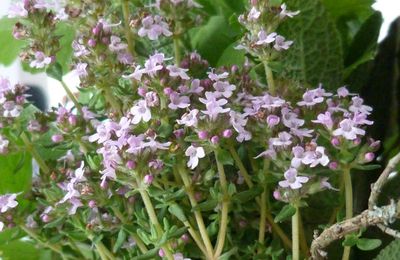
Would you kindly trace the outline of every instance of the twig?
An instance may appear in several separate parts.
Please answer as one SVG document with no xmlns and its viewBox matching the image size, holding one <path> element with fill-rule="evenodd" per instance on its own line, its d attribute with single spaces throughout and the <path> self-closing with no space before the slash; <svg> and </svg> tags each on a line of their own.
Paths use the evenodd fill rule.
<svg viewBox="0 0 400 260">
<path fill-rule="evenodd" d="M 386 167 L 375 183 L 371 185 L 371 193 L 369 199 L 368 207 L 370 210 L 374 208 L 375 205 L 382 188 L 387 181 L 389 175 L 400 161 L 400 153 L 398 153 L 391 159 L 389 161 Z"/>
</svg>

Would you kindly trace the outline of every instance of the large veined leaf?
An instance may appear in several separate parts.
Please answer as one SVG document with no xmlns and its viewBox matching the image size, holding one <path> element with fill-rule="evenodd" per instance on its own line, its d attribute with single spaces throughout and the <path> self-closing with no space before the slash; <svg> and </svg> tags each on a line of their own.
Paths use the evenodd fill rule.
<svg viewBox="0 0 400 260">
<path fill-rule="evenodd" d="M 27 153 L 20 153 L 16 154 L 9 154 L 5 156 L 0 156 L 0 180 L 1 178 L 0 187 L 0 194 L 12 192 L 19 192 L 28 190 L 30 188 L 32 176 L 32 163 L 31 156 Z"/>
<path fill-rule="evenodd" d="M 26 45 L 26 42 L 21 40 L 16 40 L 12 35 L 13 28 L 16 22 L 16 19 L 2 18 L 0 21 L 0 64 L 9 65 L 17 58 L 22 47 Z"/>
<path fill-rule="evenodd" d="M 322 0 L 322 2 L 326 7 L 330 14 L 336 18 L 337 17 L 345 16 L 350 17 L 356 17 L 360 19 L 366 18 L 372 14 L 373 10 L 371 5 L 376 1 L 372 0 Z"/>
<path fill-rule="evenodd" d="M 380 251 L 380 252 L 375 259 L 376 260 L 396 260 L 400 259 L 400 239 L 393 240 L 390 244 Z"/>
<path fill-rule="evenodd" d="M 229 21 L 223 16 L 217 15 L 219 16 L 212 16 L 205 25 L 192 31 L 192 38 L 191 42 L 193 49 L 197 50 L 201 55 L 201 56 L 209 61 L 212 66 L 215 66 L 221 56 L 224 52 L 227 47 L 235 41 L 234 36 L 234 31 L 229 24 Z"/>
<path fill-rule="evenodd" d="M 291 10 L 300 10 L 301 12 L 298 16 L 283 23 L 280 29 L 281 33 L 287 38 L 295 42 L 290 49 L 282 55 L 284 68 L 282 76 L 291 78 L 300 82 L 315 85 L 322 82 L 326 87 L 331 89 L 336 87 L 341 84 L 343 71 L 343 54 L 340 35 L 335 24 L 324 7 L 319 0 L 293 0 L 287 2 Z"/>
</svg>

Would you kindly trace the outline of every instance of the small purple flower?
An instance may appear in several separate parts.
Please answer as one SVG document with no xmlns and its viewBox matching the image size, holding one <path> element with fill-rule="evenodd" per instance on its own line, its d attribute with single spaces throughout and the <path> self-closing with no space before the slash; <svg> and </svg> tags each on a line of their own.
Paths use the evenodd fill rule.
<svg viewBox="0 0 400 260">
<path fill-rule="evenodd" d="M 204 130 L 200 131 L 199 130 L 198 135 L 199 139 L 203 140 L 207 139 L 208 135 L 208 132 Z"/>
<path fill-rule="evenodd" d="M 127 49 L 128 45 L 126 43 L 122 43 L 121 39 L 119 37 L 115 36 L 111 36 L 110 39 L 110 43 L 108 47 L 109 47 L 110 51 L 115 52 L 119 52 L 124 50 Z"/>
<path fill-rule="evenodd" d="M 199 160 L 200 158 L 204 158 L 205 156 L 205 152 L 203 148 L 201 147 L 195 147 L 192 145 L 188 147 L 185 152 L 185 155 L 189 157 L 189 161 L 187 162 L 187 166 L 192 169 L 196 168 L 198 166 Z"/>
<path fill-rule="evenodd" d="M 282 19 L 286 17 L 288 17 L 292 18 L 300 13 L 300 11 L 291 11 L 287 10 L 287 7 L 285 3 L 284 3 L 280 6 L 281 8 L 281 12 L 279 14 L 280 19 Z"/>
<path fill-rule="evenodd" d="M 293 41 L 285 41 L 285 38 L 283 36 L 277 35 L 275 39 L 275 43 L 273 47 L 278 51 L 287 50 L 293 43 Z"/>
<path fill-rule="evenodd" d="M 278 125 L 280 121 L 280 117 L 275 115 L 269 115 L 266 120 L 267 122 L 267 124 L 269 128 L 273 128 L 274 126 Z"/>
<path fill-rule="evenodd" d="M 317 116 L 317 120 L 312 120 L 312 122 L 322 124 L 328 129 L 331 130 L 333 126 L 333 121 L 331 115 L 332 114 L 328 111 L 326 111 L 323 115 L 322 113 Z"/>
<path fill-rule="evenodd" d="M 211 143 L 216 145 L 217 144 L 219 143 L 220 138 L 219 137 L 215 135 L 215 136 L 212 137 L 210 141 L 211 141 Z"/>
<path fill-rule="evenodd" d="M 171 102 L 169 103 L 168 107 L 173 110 L 175 110 L 179 108 L 186 108 L 190 106 L 190 101 L 189 97 L 185 96 L 180 96 L 179 93 L 175 92 L 172 92 L 169 96 Z"/>
<path fill-rule="evenodd" d="M 357 137 L 357 135 L 365 135 L 365 131 L 363 129 L 359 128 L 356 127 L 354 121 L 350 119 L 343 119 L 339 124 L 340 127 L 337 129 L 333 131 L 333 135 L 336 136 L 342 136 L 348 140 L 355 140 Z"/>
<path fill-rule="evenodd" d="M 214 73 L 214 70 L 213 70 L 209 72 L 207 72 L 208 77 L 213 81 L 218 81 L 222 79 L 226 79 L 229 75 L 229 73 L 227 72 L 223 72 L 222 74 L 218 74 Z"/>
<path fill-rule="evenodd" d="M 147 107 L 147 102 L 144 100 L 139 100 L 136 105 L 131 108 L 130 112 L 133 116 L 132 121 L 133 124 L 137 124 L 141 121 L 147 122 L 150 121 L 151 117 L 151 112 L 148 106 Z"/>
<path fill-rule="evenodd" d="M 273 32 L 267 35 L 267 33 L 263 30 L 261 30 L 258 34 L 258 41 L 254 44 L 259 45 L 264 45 L 269 44 L 275 41 L 277 36 L 277 33 L 275 32 Z"/>
<path fill-rule="evenodd" d="M 222 106 L 228 103 L 227 99 L 222 98 L 218 100 L 217 101 L 217 96 L 215 93 L 211 92 L 206 92 L 206 98 L 199 98 L 200 102 L 206 105 L 206 110 L 204 110 L 200 111 L 204 114 L 208 115 L 211 120 L 211 121 L 215 121 L 218 115 L 224 113 L 230 112 L 230 108 L 223 108 Z"/>
<path fill-rule="evenodd" d="M 361 98 L 357 96 L 352 98 L 352 103 L 349 108 L 350 111 L 354 113 L 360 113 L 368 115 L 372 113 L 371 112 L 373 109 L 369 106 L 363 104 L 364 100 Z"/>
<path fill-rule="evenodd" d="M 86 69 L 87 69 L 88 64 L 86 63 L 79 63 L 75 65 L 75 70 L 74 68 L 73 73 L 77 76 L 81 78 L 86 77 L 88 74 Z"/>
<path fill-rule="evenodd" d="M 59 143 L 63 141 L 64 140 L 63 135 L 59 134 L 54 134 L 56 135 L 52 135 L 51 140 L 55 143 Z"/>
<path fill-rule="evenodd" d="M 236 88 L 236 86 L 234 85 L 229 84 L 229 82 L 218 81 L 213 84 L 214 89 L 221 95 L 226 98 L 228 98 L 232 96 L 233 92 Z"/>
<path fill-rule="evenodd" d="M 292 136 L 290 134 L 284 131 L 279 133 L 277 138 L 270 138 L 270 143 L 274 146 L 284 146 L 282 147 L 288 146 L 293 143 L 291 142 Z"/>
<path fill-rule="evenodd" d="M 28 16 L 28 12 L 24 7 L 24 3 L 22 2 L 18 2 L 16 3 L 12 3 L 9 8 L 8 13 L 8 18 L 22 17 L 26 17 Z"/>
<path fill-rule="evenodd" d="M 300 106 L 304 106 L 311 107 L 315 105 L 315 104 L 322 103 L 324 100 L 324 98 L 318 95 L 317 95 L 315 90 L 307 90 L 303 95 L 303 101 L 298 102 L 297 104 Z"/>
<path fill-rule="evenodd" d="M 225 138 L 230 138 L 232 135 L 233 134 L 231 129 L 227 129 L 222 132 L 222 136 Z"/>
<path fill-rule="evenodd" d="M 199 110 L 195 109 L 193 109 L 183 115 L 182 116 L 180 120 L 176 120 L 179 125 L 184 125 L 188 127 L 197 126 L 198 120 L 198 116 Z"/>
<path fill-rule="evenodd" d="M 8 194 L 0 195 L 0 211 L 1 213 L 5 213 L 7 211 L 12 208 L 15 208 L 18 204 L 17 200 L 16 202 L 16 197 L 19 195 L 16 193 L 12 194 Z"/>
<path fill-rule="evenodd" d="M 47 56 L 42 52 L 41 51 L 37 51 L 35 54 L 35 60 L 31 61 L 30 66 L 30 67 L 40 69 L 45 67 L 51 63 L 53 59 Z"/>
<path fill-rule="evenodd" d="M 137 80 L 140 81 L 142 77 L 143 74 L 146 73 L 146 69 L 141 69 L 141 66 L 139 65 L 138 64 L 135 68 L 134 72 L 128 75 L 123 75 L 122 77 L 126 79 L 132 79 L 132 78 Z"/>
<path fill-rule="evenodd" d="M 309 179 L 310 178 L 303 176 L 297 176 L 298 173 L 296 169 L 294 168 L 289 168 L 284 174 L 285 180 L 281 181 L 279 181 L 279 186 L 286 188 L 290 187 L 292 189 L 298 189 L 302 187 L 304 183 L 307 183 Z"/>
<path fill-rule="evenodd" d="M 146 36 L 151 40 L 156 40 L 160 37 L 159 36 L 163 35 L 168 37 L 172 35 L 172 32 L 170 31 L 167 23 L 163 21 L 162 17 L 157 15 L 153 17 L 153 16 L 150 15 L 145 17 L 142 21 L 142 27 L 139 29 L 138 34 L 141 38 Z"/>
<path fill-rule="evenodd" d="M 77 57 L 85 56 L 89 54 L 90 53 L 83 44 L 82 44 L 77 41 L 73 41 L 72 43 L 72 47 L 74 51 L 74 56 Z"/>
<path fill-rule="evenodd" d="M 325 188 L 331 190 L 338 191 L 340 190 L 335 188 L 328 182 L 329 178 L 327 177 L 323 177 L 325 178 L 322 178 L 320 182 L 321 188 Z"/>
<path fill-rule="evenodd" d="M 174 65 L 169 65 L 166 67 L 169 72 L 169 76 L 174 77 L 179 77 L 186 80 L 189 80 L 190 78 L 187 74 L 188 69 L 186 69 L 180 68 Z"/>
<path fill-rule="evenodd" d="M 375 157 L 375 154 L 373 152 L 369 152 L 364 155 L 364 159 L 366 163 L 373 161 Z"/>
<path fill-rule="evenodd" d="M 261 13 L 260 11 L 259 11 L 253 6 L 247 16 L 247 20 L 250 21 L 255 21 L 260 17 Z"/>
<path fill-rule="evenodd" d="M 22 106 L 18 105 L 16 102 L 12 101 L 6 101 L 3 105 L 3 110 L 4 108 L 3 115 L 4 117 L 8 117 L 15 118 L 19 116 L 23 109 Z"/>
</svg>

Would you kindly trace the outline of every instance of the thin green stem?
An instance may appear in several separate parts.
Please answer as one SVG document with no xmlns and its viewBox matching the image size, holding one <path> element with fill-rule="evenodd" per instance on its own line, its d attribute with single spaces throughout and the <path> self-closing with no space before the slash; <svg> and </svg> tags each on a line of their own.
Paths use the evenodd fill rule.
<svg viewBox="0 0 400 260">
<path fill-rule="evenodd" d="M 136 56 L 135 47 L 135 43 L 132 37 L 132 33 L 130 27 L 130 21 L 129 19 L 130 17 L 129 0 L 122 0 L 122 6 L 124 21 L 124 26 L 125 36 L 128 44 L 128 48 L 132 56 Z"/>
<path fill-rule="evenodd" d="M 269 224 L 271 225 L 272 229 L 278 236 L 283 242 L 286 247 L 291 248 L 291 241 L 278 224 L 275 223 L 272 216 L 268 211 L 266 205 L 265 206 L 265 210 L 261 210 L 265 213 L 265 217 Z M 229 145 L 229 150 L 244 179 L 249 188 L 252 188 L 254 185 L 249 174 L 239 156 L 236 151 L 232 145 Z M 258 198 L 257 196 L 256 201 L 261 208 L 262 204 L 259 197 Z M 264 194 L 267 195 L 267 193 Z M 252 159 L 251 157 L 250 160 Z"/>
<path fill-rule="evenodd" d="M 309 248 L 307 242 L 306 236 L 302 219 L 301 212 L 299 212 L 299 219 L 300 241 L 300 248 L 303 253 L 308 254 L 309 250 Z"/>
<path fill-rule="evenodd" d="M 343 172 L 344 183 L 345 193 L 345 197 L 346 215 L 346 219 L 348 219 L 352 218 L 353 214 L 353 196 L 352 183 L 350 171 L 350 168 L 346 167 Z M 344 249 L 343 253 L 342 260 L 348 260 L 350 256 L 351 248 L 351 247 L 346 246 Z"/>
<path fill-rule="evenodd" d="M 141 187 L 139 178 L 137 176 L 137 184 L 139 188 L 139 192 L 140 194 L 151 222 L 154 226 L 158 235 L 159 239 L 163 234 L 164 232 L 159 222 L 152 203 L 150 198 L 146 190 L 145 190 Z M 169 249 L 165 244 L 162 248 L 165 254 L 168 259 L 173 260 L 173 256 Z"/>
<path fill-rule="evenodd" d="M 107 248 L 101 241 L 98 241 L 94 243 L 96 248 L 99 253 L 100 257 L 105 260 L 113 260 L 117 259 L 115 257 Z"/>
<path fill-rule="evenodd" d="M 261 199 L 260 203 L 261 205 L 260 214 L 259 231 L 259 235 L 258 240 L 260 244 L 262 244 L 264 243 L 266 227 L 266 221 L 267 203 L 267 191 L 264 189 L 263 193 L 261 195 Z"/>
<path fill-rule="evenodd" d="M 43 242 L 41 238 L 35 232 L 23 225 L 18 226 L 30 237 L 35 240 L 42 246 L 48 248 L 57 253 L 64 259 L 68 259 L 67 258 L 63 253 L 61 247 L 49 243 Z"/>
<path fill-rule="evenodd" d="M 215 249 L 214 258 L 218 259 L 222 252 L 224 247 L 227 230 L 228 221 L 229 205 L 228 183 L 227 182 L 223 165 L 218 159 L 217 153 L 218 152 L 214 151 L 216 161 L 218 170 L 221 188 L 221 189 L 223 193 L 223 199 L 221 207 L 221 217 L 219 230 L 216 244 Z"/>
<path fill-rule="evenodd" d="M 296 208 L 296 212 L 292 217 L 292 259 L 295 260 L 299 260 L 300 258 L 300 249 L 299 230 L 299 208 L 297 205 L 297 204 L 292 205 Z"/>
<path fill-rule="evenodd" d="M 272 71 L 270 67 L 269 66 L 268 61 L 263 61 L 264 68 L 265 70 L 266 78 L 270 94 L 273 95 L 275 95 L 276 90 L 275 88 L 275 84 Z"/>
<path fill-rule="evenodd" d="M 240 171 L 240 172 L 249 188 L 251 188 L 254 186 L 252 182 L 251 178 L 249 174 L 241 160 L 236 150 L 232 144 L 229 144 L 228 148 L 236 164 Z"/>
<path fill-rule="evenodd" d="M 139 236 L 133 233 L 130 233 L 130 235 L 134 240 L 142 253 L 144 254 L 149 251 L 148 250 L 146 246 L 142 240 L 138 237 Z M 115 214 L 120 221 L 124 224 L 128 224 L 128 222 L 127 220 L 117 207 L 112 207 L 112 209 Z"/>
<path fill-rule="evenodd" d="M 102 88 L 104 92 L 106 100 L 108 101 L 113 109 L 116 113 L 121 113 L 122 109 L 121 110 L 121 105 L 115 98 L 113 94 L 110 90 L 111 90 L 109 86 L 107 86 Z"/>
<path fill-rule="evenodd" d="M 31 142 L 25 132 L 22 132 L 20 136 L 26 147 L 27 151 L 31 153 L 32 156 L 38 164 L 40 168 L 46 175 L 50 173 L 50 169 L 40 155 Z"/>
<path fill-rule="evenodd" d="M 67 85 L 63 80 L 60 80 L 60 82 L 66 93 L 68 97 L 74 104 L 74 105 L 79 112 L 81 115 L 82 113 L 82 107 L 78 101 L 75 96 L 71 91 Z"/>
<path fill-rule="evenodd" d="M 174 36 L 173 42 L 175 58 L 175 62 L 176 66 L 179 66 L 181 60 L 180 47 L 180 43 L 179 38 L 175 37 Z"/>
<path fill-rule="evenodd" d="M 212 259 L 213 255 L 213 245 L 212 247 L 211 241 L 208 235 L 206 227 L 204 223 L 203 217 L 200 210 L 196 209 L 194 211 L 194 213 L 195 219 L 202 239 L 207 253 L 207 259 Z M 181 177 L 183 182 L 192 207 L 193 208 L 196 208 L 197 204 L 193 190 L 191 184 L 190 179 L 185 169 L 181 167 L 179 167 L 179 173 Z"/>
</svg>

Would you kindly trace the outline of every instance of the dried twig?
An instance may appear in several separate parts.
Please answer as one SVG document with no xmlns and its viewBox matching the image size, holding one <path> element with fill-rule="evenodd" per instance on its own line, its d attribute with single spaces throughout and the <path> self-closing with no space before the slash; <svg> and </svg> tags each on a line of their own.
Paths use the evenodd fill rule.
<svg viewBox="0 0 400 260">
<path fill-rule="evenodd" d="M 363 228 L 370 226 L 376 226 L 389 235 L 396 237 L 400 237 L 400 232 L 399 232 L 388 227 L 388 224 L 392 223 L 396 218 L 400 218 L 400 200 L 396 203 L 393 201 L 388 205 L 380 207 L 376 207 L 377 200 L 382 188 L 387 181 L 389 175 L 400 161 L 400 152 L 390 160 L 390 161 L 376 182 L 371 187 L 371 193 L 369 199 L 369 208 L 358 215 L 354 217 L 333 225 L 325 230 L 313 240 L 310 251 L 311 251 L 311 259 L 323 259 L 328 255 L 323 249 L 334 241 L 342 238 L 346 235 L 358 231 Z"/>
</svg>

